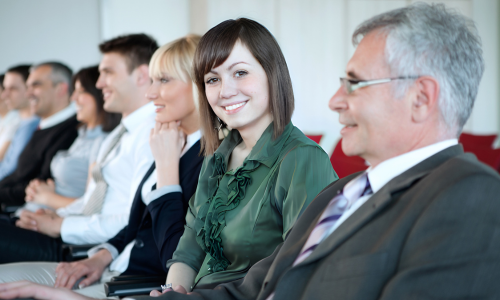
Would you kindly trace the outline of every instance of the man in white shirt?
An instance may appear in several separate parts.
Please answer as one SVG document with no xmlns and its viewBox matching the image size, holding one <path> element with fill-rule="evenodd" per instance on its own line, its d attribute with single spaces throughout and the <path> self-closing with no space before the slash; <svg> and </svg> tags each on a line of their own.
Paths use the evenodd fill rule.
<svg viewBox="0 0 500 300">
<path fill-rule="evenodd" d="M 17 115 L 17 119 L 12 124 L 12 120 L 2 118 L 2 128 L 5 123 L 12 135 L 6 144 L 7 148 L 5 148 L 5 143 L 0 149 L 0 155 L 2 159 L 0 163 L 0 180 L 11 174 L 16 169 L 19 157 L 21 153 L 37 128 L 40 120 L 38 116 L 34 116 L 30 104 L 28 89 L 26 82 L 29 76 L 31 65 L 20 65 L 9 68 L 6 72 L 4 82 L 5 90 L 3 94 L 6 103 L 11 112 L 15 111 Z"/>
<path fill-rule="evenodd" d="M 148 63 L 157 46 L 153 39 L 143 34 L 136 34 L 116 38 L 103 43 L 100 47 L 103 57 L 99 66 L 100 76 L 96 86 L 104 91 L 104 110 L 122 114 L 122 123 L 111 132 L 102 145 L 95 164 L 92 169 L 92 175 L 85 194 L 70 205 L 55 212 L 46 210 L 42 212 L 23 212 L 17 226 L 24 228 L 14 232 L 3 243 L 10 245 L 0 259 L 0 262 L 33 261 L 61 261 L 61 243 L 79 244 L 102 243 L 117 234 L 127 223 L 134 194 L 142 178 L 153 162 L 153 158 L 149 145 L 149 134 L 154 125 L 155 107 L 145 96 L 150 84 L 148 69 Z M 27 251 L 23 250 L 34 241 L 39 245 Z"/>
</svg>

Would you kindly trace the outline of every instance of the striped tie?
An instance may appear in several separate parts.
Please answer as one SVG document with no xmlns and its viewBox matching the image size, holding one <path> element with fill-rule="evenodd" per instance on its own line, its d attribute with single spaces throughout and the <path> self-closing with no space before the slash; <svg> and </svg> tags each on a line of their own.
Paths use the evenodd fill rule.
<svg viewBox="0 0 500 300">
<path fill-rule="evenodd" d="M 106 193 L 108 185 L 103 176 L 102 172 L 103 162 L 105 162 L 107 157 L 118 144 L 123 134 L 127 131 L 123 124 L 119 124 L 120 128 L 117 128 L 118 132 L 113 138 L 108 145 L 100 161 L 97 162 L 92 169 L 92 177 L 95 183 L 95 188 L 85 206 L 82 212 L 82 214 L 87 216 L 95 214 L 100 213 L 102 208 Z"/>
<path fill-rule="evenodd" d="M 372 191 L 368 177 L 366 172 L 348 183 L 330 202 L 319 219 L 319 221 L 311 233 L 306 243 L 303 247 L 300 255 L 296 259 L 293 265 L 294 266 L 305 260 L 326 237 L 343 213 L 356 201 L 361 197 L 372 193 Z"/>
</svg>

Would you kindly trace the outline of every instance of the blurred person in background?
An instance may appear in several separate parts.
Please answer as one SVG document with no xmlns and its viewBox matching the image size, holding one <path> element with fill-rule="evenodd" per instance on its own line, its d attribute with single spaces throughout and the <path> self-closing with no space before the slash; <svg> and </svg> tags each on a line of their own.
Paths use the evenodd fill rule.
<svg viewBox="0 0 500 300">
<path fill-rule="evenodd" d="M 17 263 L 0 265 L 0 282 L 28 278 L 33 281 L 49 285 L 71 288 L 79 278 L 85 277 L 79 284 L 78 293 L 94 297 L 105 297 L 104 282 L 109 281 L 112 276 L 123 275 L 147 275 L 166 276 L 168 271 L 166 263 L 176 248 L 180 237 L 184 231 L 184 221 L 189 200 L 196 190 L 203 157 L 200 153 L 200 123 L 193 83 L 192 60 L 200 37 L 196 35 L 189 35 L 162 46 L 156 51 L 150 62 L 150 76 L 153 81 L 146 95 L 156 106 L 156 125 L 150 135 L 150 144 L 155 160 L 144 177 L 136 192 L 130 215 L 129 223 L 115 236 L 106 242 L 89 250 L 89 258 L 75 262 L 58 264 L 46 262 Z"/>
<path fill-rule="evenodd" d="M 117 234 L 128 222 L 131 206 L 137 189 L 142 179 L 153 162 L 153 158 L 149 144 L 149 134 L 154 125 L 155 108 L 153 103 L 145 96 L 150 85 L 148 64 L 154 52 L 158 47 L 155 40 L 144 34 L 133 34 L 115 38 L 104 42 L 99 47 L 103 55 L 99 68 L 99 77 L 95 86 L 102 90 L 105 111 L 122 114 L 121 122 L 104 140 L 97 155 L 96 164 L 92 167 L 91 176 L 84 195 L 69 204 L 54 211 L 46 209 L 33 212 L 24 209 L 16 223 L 16 227 L 0 224 L 0 263 L 26 261 L 45 261 L 58 262 L 62 260 L 62 243 L 75 244 L 84 244 L 103 243 Z"/>
<path fill-rule="evenodd" d="M 87 184 L 90 166 L 95 162 L 100 146 L 106 135 L 120 123 L 121 114 L 106 112 L 103 107 L 104 103 L 102 91 L 95 87 L 99 76 L 98 66 L 81 69 L 73 78 L 74 90 L 71 100 L 76 103 L 77 120 L 81 122 L 77 139 L 68 150 L 60 150 L 54 157 L 51 163 L 52 179 L 44 180 L 36 179 L 32 180 L 26 190 L 26 202 L 37 204 L 53 209 L 57 209 L 66 206 L 84 194 Z M 32 205 L 31 211 L 36 211 L 37 205 Z"/>
<path fill-rule="evenodd" d="M 11 174 L 17 167 L 18 160 L 20 155 L 31 138 L 34 132 L 37 128 L 40 120 L 38 116 L 34 115 L 30 106 L 28 88 L 26 84 L 29 74 L 31 65 L 20 65 L 8 69 L 4 80 L 5 90 L 3 94 L 5 98 L 6 106 L 12 111 L 16 111 L 19 116 L 20 122 L 11 140 L 0 164 L 0 180 Z"/>
<path fill-rule="evenodd" d="M 18 127 L 21 120 L 20 119 L 18 111 L 9 109 L 5 101 L 6 97 L 4 93 L 4 88 L 3 81 L 5 77 L 5 74 L 0 74 L 0 161 L 2 161 L 7 150 L 9 146 L 15 132 Z"/>
<path fill-rule="evenodd" d="M 27 80 L 28 92 L 28 97 L 32 103 L 35 114 L 40 118 L 39 129 L 34 132 L 31 138 L 19 157 L 16 168 L 11 174 L 0 181 L 0 205 L 4 208 L 8 206 L 22 206 L 25 201 L 25 190 L 31 180 L 36 179 L 46 180 L 52 177 L 50 169 L 50 164 L 54 156 L 59 150 L 68 149 L 74 141 L 78 134 L 77 129 L 78 123 L 76 119 L 74 106 L 70 104 L 70 95 L 72 91 L 72 72 L 70 68 L 60 62 L 46 62 L 33 66 Z M 29 104 L 26 109 L 27 116 Z"/>
</svg>

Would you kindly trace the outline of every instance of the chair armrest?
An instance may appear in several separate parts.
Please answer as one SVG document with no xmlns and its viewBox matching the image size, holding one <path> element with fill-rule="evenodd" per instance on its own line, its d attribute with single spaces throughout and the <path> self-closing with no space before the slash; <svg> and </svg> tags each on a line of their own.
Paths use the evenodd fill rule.
<svg viewBox="0 0 500 300">
<path fill-rule="evenodd" d="M 62 260 L 68 262 L 75 261 L 83 259 L 88 258 L 88 257 L 87 253 L 89 249 L 96 246 L 96 244 L 73 245 L 71 244 L 63 244 L 62 247 Z"/>
<path fill-rule="evenodd" d="M 136 280 L 114 281 L 108 282 L 104 284 L 105 292 L 107 297 L 117 296 L 119 297 L 123 297 L 135 295 L 148 295 L 153 290 L 161 290 L 160 286 L 165 283 L 166 276 L 144 276 L 145 280 Z M 141 278 L 141 276 L 132 276 L 135 278 Z"/>
<path fill-rule="evenodd" d="M 112 277 L 109 282 L 129 281 L 152 281 L 157 282 L 155 281 L 164 282 L 161 284 L 164 284 L 166 280 L 166 274 L 164 275 L 123 275 Z"/>
</svg>

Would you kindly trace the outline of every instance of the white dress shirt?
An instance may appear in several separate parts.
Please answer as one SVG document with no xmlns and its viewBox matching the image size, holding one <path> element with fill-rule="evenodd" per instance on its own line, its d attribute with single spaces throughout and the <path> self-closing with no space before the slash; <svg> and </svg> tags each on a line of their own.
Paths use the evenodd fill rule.
<svg viewBox="0 0 500 300">
<path fill-rule="evenodd" d="M 109 271 L 116 271 L 122 273 L 128 268 L 131 252 L 135 242 L 135 239 L 127 245 L 121 253 L 112 245 L 107 242 L 92 248 L 88 252 L 88 256 L 90 257 L 102 249 L 106 249 L 111 253 L 113 260 L 109 267 Z M 155 200 L 166 194 L 174 192 L 182 192 L 181 185 L 172 185 L 164 186 L 153 191 L 152 188 L 157 181 L 156 168 L 145 182 L 143 185 L 141 192 L 143 202 L 146 206 Z M 187 136 L 186 144 L 181 154 L 181 158 L 201 137 L 201 131 L 197 131 Z"/>
<path fill-rule="evenodd" d="M 76 114 L 76 106 L 74 102 L 70 102 L 70 104 L 65 108 L 56 113 L 51 116 L 40 121 L 39 126 L 40 130 L 52 127 L 66 120 Z"/>
<path fill-rule="evenodd" d="M 20 126 L 22 120 L 17 110 L 10 110 L 5 116 L 5 117 L 0 118 L 0 148 L 5 142 L 10 142 L 13 138 L 17 130 Z"/>
<path fill-rule="evenodd" d="M 127 224 L 131 206 L 136 190 L 153 161 L 153 157 L 149 145 L 150 130 L 154 127 L 155 121 L 155 105 L 151 102 L 138 109 L 121 121 L 127 130 L 117 145 L 108 155 L 103 163 L 102 172 L 104 179 L 108 185 L 101 213 L 90 216 L 82 216 L 82 211 L 94 190 L 96 185 L 92 178 L 89 183 L 84 195 L 65 207 L 57 210 L 58 214 L 64 218 L 61 229 L 62 240 L 66 243 L 78 244 L 99 243 L 106 241 L 115 235 Z M 119 130 L 114 129 L 102 143 L 97 159 L 101 160 L 108 145 Z"/>
<path fill-rule="evenodd" d="M 458 139 L 451 139 L 440 142 L 421 148 L 412 151 L 384 161 L 382 162 L 374 168 L 370 167 L 367 171 L 367 175 L 369 179 L 373 194 L 367 195 L 360 198 L 350 207 L 345 211 L 339 219 L 325 236 L 325 238 L 331 234 L 336 229 L 362 205 L 391 180 L 426 159 L 437 153 L 458 143 Z"/>
</svg>

